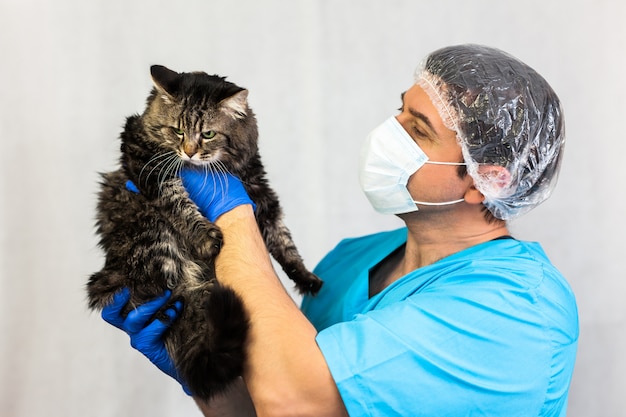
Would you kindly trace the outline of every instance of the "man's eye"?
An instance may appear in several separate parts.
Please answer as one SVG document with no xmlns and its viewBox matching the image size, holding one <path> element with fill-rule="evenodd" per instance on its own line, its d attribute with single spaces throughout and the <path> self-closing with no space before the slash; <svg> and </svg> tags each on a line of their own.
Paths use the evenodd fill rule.
<svg viewBox="0 0 626 417">
<path fill-rule="evenodd" d="M 416 135 L 421 138 L 425 138 L 429 137 L 428 133 L 422 129 L 417 126 L 413 126 L 413 129 L 412 129 L 415 134 Z"/>
<path fill-rule="evenodd" d="M 204 139 L 211 139 L 215 137 L 216 136 L 216 132 L 214 131 L 205 131 L 207 132 L 202 132 L 201 135 Z"/>
</svg>

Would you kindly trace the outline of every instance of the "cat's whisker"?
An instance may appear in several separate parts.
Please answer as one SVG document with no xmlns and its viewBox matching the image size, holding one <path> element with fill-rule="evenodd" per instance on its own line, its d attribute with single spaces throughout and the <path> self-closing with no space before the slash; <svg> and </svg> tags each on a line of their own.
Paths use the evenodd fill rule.
<svg viewBox="0 0 626 417">
<path fill-rule="evenodd" d="M 214 164 L 215 170 L 214 172 L 219 176 L 220 180 L 220 186 L 222 190 L 224 195 L 228 192 L 228 181 L 226 181 L 225 176 L 231 172 L 228 169 L 222 161 L 215 161 Z"/>
<path fill-rule="evenodd" d="M 175 156 L 175 152 L 171 151 L 163 153 L 159 154 L 152 158 L 150 160 L 142 169 L 140 173 L 139 178 L 141 179 L 143 171 L 154 162 L 160 159 L 160 161 L 153 165 L 149 172 L 145 177 L 145 181 L 147 182 L 151 175 L 156 171 L 160 174 L 157 178 L 159 185 L 162 181 L 161 175 L 163 171 L 159 169 L 163 164 L 167 164 L 170 159 Z"/>
<path fill-rule="evenodd" d="M 216 161 L 216 166 L 217 164 L 219 168 L 221 172 L 222 172 L 225 174 L 231 173 L 230 172 L 226 166 L 222 161 Z"/>
<path fill-rule="evenodd" d="M 161 192 L 165 179 L 170 178 L 177 176 L 183 163 L 181 159 L 173 152 L 164 162 L 166 166 L 160 171 L 159 186 Z"/>
<path fill-rule="evenodd" d="M 207 189 L 208 184 L 207 182 L 207 178 L 208 178 L 210 173 L 213 171 L 212 168 L 211 164 L 204 164 L 201 166 L 204 174 L 203 178 L 203 182 L 201 188 L 203 192 Z M 215 193 L 215 191 L 214 186 L 210 189 L 213 191 L 213 197 Z M 215 180 L 213 177 L 213 185 L 215 185 Z"/>
<path fill-rule="evenodd" d="M 213 175 L 211 177 L 213 181 L 212 187 L 213 197 L 214 198 L 216 194 L 216 190 L 219 182 L 220 187 L 222 187 L 222 178 L 221 178 L 219 170 L 216 170 L 215 167 L 216 161 L 215 161 L 208 166 Z"/>
<path fill-rule="evenodd" d="M 147 167 L 152 163 L 160 159 L 167 158 L 174 152 L 170 151 L 167 151 L 169 152 L 164 152 L 158 153 L 151 157 L 149 161 L 145 164 L 140 173 L 140 176 L 146 168 Z"/>
<path fill-rule="evenodd" d="M 169 157 L 159 163 L 159 165 L 163 165 L 163 167 L 158 170 L 157 178 L 157 182 L 159 189 L 159 194 L 162 194 L 163 190 L 163 185 L 164 181 L 168 178 L 167 175 L 167 171 L 170 164 L 170 162 L 171 158 Z"/>
<path fill-rule="evenodd" d="M 176 177 L 180 177 L 180 173 L 183 169 L 184 163 L 180 158 L 176 157 L 177 158 L 174 158 L 170 167 L 172 175 L 172 176 Z"/>
<path fill-rule="evenodd" d="M 150 177 L 155 170 L 160 166 L 161 166 L 164 161 L 163 160 L 167 161 L 174 153 L 173 151 L 168 151 L 170 152 L 159 153 L 153 156 L 142 168 L 138 176 L 138 180 L 142 181 L 141 180 L 144 175 L 145 170 L 150 166 L 156 161 L 161 160 L 157 163 L 152 168 L 145 177 L 146 184 Z"/>
<path fill-rule="evenodd" d="M 170 155 L 167 159 L 163 161 L 164 167 L 160 170 L 159 177 L 163 179 L 171 177 L 172 172 L 175 172 L 176 167 L 179 158 L 176 157 L 176 155 Z M 161 183 L 164 181 L 160 181 Z"/>
</svg>

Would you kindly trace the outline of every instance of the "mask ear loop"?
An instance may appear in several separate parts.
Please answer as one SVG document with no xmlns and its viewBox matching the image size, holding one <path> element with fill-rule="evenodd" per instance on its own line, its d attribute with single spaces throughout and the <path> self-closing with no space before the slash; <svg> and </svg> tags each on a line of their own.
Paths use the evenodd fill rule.
<svg viewBox="0 0 626 417">
<path fill-rule="evenodd" d="M 464 166 L 468 164 L 464 162 L 445 162 L 433 161 L 427 160 L 425 163 L 437 165 L 459 166 Z"/>
<path fill-rule="evenodd" d="M 462 199 L 444 202 L 425 202 L 413 200 L 414 203 L 416 204 L 428 206 L 441 206 L 455 204 L 466 201 L 463 197 Z M 468 165 L 464 162 L 448 162 L 430 161 L 426 161 L 425 163 L 437 165 L 456 166 L 463 166 Z"/>
<path fill-rule="evenodd" d="M 439 206 L 450 205 L 460 203 L 465 201 L 464 197 L 461 199 L 444 202 L 423 202 L 414 200 L 412 201 L 416 204 L 428 206 Z"/>
</svg>

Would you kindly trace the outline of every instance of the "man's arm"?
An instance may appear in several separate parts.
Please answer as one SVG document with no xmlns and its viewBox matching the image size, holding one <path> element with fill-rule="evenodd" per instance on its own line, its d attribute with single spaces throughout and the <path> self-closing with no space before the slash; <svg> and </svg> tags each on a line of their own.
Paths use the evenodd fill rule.
<svg viewBox="0 0 626 417">
<path fill-rule="evenodd" d="M 315 342 L 316 330 L 301 312 L 284 288 L 276 275 L 263 240 L 258 229 L 251 204 L 236 207 L 217 218 L 216 223 L 224 233 L 224 244 L 216 261 L 216 274 L 221 283 L 230 286 L 242 299 L 249 313 L 251 325 L 247 349 L 248 361 L 243 375 L 258 416 L 282 415 L 295 416 L 348 416 L 322 353 Z"/>
</svg>

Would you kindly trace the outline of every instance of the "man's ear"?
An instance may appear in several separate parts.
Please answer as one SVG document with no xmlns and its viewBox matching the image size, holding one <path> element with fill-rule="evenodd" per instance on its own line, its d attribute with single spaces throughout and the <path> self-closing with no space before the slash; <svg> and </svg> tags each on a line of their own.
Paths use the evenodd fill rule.
<svg viewBox="0 0 626 417">
<path fill-rule="evenodd" d="M 473 179 L 473 184 L 467 191 L 464 197 L 466 202 L 475 204 L 482 203 L 485 197 L 483 193 L 487 194 L 492 197 L 502 197 L 510 194 L 511 175 L 507 168 L 495 165 L 480 165 L 478 169 L 478 178 Z"/>
</svg>

